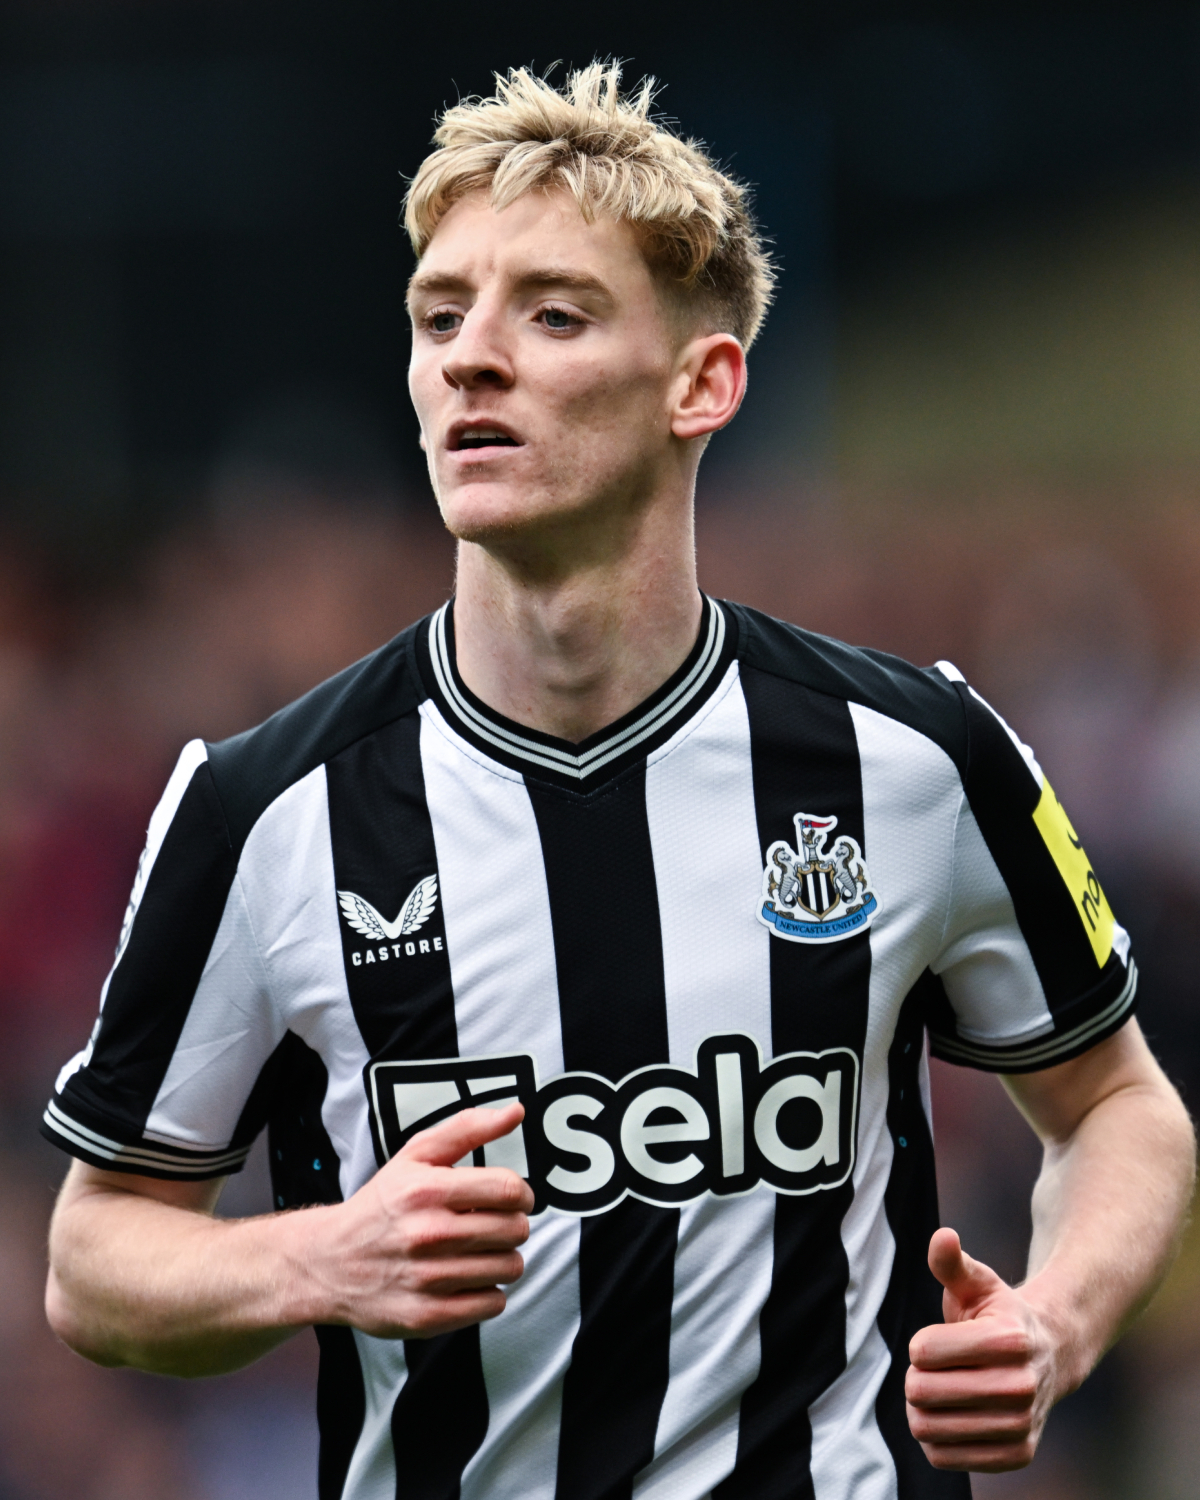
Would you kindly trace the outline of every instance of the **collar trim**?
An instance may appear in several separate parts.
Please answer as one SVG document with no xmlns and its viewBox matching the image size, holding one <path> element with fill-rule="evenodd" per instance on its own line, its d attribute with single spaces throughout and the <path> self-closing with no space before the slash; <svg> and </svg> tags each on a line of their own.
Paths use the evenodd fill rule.
<svg viewBox="0 0 1200 1500">
<path fill-rule="evenodd" d="M 575 751 L 549 736 L 538 738 L 488 711 L 459 681 L 449 636 L 448 615 L 452 600 L 434 614 L 429 634 L 429 653 L 436 686 L 453 717 L 475 737 L 495 749 L 532 765 L 582 783 L 619 758 L 623 758 L 681 719 L 711 684 L 723 657 L 728 627 L 723 610 L 707 596 L 703 596 L 705 614 L 693 660 L 681 666 L 678 680 L 668 684 L 663 697 L 627 724 L 620 723 L 582 750 Z"/>
</svg>

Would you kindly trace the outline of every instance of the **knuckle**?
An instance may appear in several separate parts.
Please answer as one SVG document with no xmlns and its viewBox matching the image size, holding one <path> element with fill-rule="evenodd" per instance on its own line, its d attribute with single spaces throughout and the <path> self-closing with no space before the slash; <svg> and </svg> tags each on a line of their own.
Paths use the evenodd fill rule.
<svg viewBox="0 0 1200 1500">
<path fill-rule="evenodd" d="M 499 1185 L 499 1195 L 501 1206 L 517 1210 L 525 1200 L 526 1186 L 522 1178 L 510 1171 L 505 1171 Z"/>
<path fill-rule="evenodd" d="M 407 1319 L 407 1326 L 417 1337 L 426 1337 L 437 1331 L 437 1326 L 440 1321 L 435 1314 L 435 1309 L 422 1298 L 414 1308 Z"/>
<path fill-rule="evenodd" d="M 445 1189 L 435 1173 L 428 1171 L 411 1174 L 404 1183 L 401 1194 L 401 1203 L 406 1211 L 415 1212 L 442 1204 L 445 1197 Z"/>
<path fill-rule="evenodd" d="M 484 1295 L 484 1310 L 481 1317 L 489 1319 L 496 1317 L 505 1310 L 507 1299 L 506 1295 L 500 1289 Z"/>
<path fill-rule="evenodd" d="M 442 1231 L 433 1215 L 425 1213 L 412 1213 L 406 1217 L 399 1236 L 401 1253 L 408 1257 L 418 1259 L 428 1254 L 442 1239 Z"/>
</svg>

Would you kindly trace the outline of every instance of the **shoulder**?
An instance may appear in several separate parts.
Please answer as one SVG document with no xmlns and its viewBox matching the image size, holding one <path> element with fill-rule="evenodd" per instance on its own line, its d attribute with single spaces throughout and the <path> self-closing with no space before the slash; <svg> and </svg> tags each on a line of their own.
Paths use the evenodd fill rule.
<svg viewBox="0 0 1200 1500">
<path fill-rule="evenodd" d="M 427 619 L 418 622 L 377 650 L 321 684 L 256 727 L 206 748 L 211 776 L 223 810 L 231 843 L 238 850 L 263 812 L 292 785 L 332 757 L 379 728 L 415 711 L 425 695 L 415 666 L 413 648 L 418 633 L 427 627 Z"/>
<path fill-rule="evenodd" d="M 965 766 L 969 746 L 963 678 L 948 662 L 922 669 L 885 652 L 852 646 L 779 620 L 745 606 L 731 604 L 739 629 L 738 657 L 744 667 L 798 683 L 811 690 L 869 708 L 922 734 L 939 746 L 961 771 Z"/>
</svg>

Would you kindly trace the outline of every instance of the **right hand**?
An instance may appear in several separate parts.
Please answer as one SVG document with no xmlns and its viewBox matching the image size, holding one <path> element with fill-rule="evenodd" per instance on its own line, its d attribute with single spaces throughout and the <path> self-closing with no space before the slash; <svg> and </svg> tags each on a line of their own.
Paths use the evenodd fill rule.
<svg viewBox="0 0 1200 1500">
<path fill-rule="evenodd" d="M 345 1204 L 289 1216 L 295 1229 L 312 1214 L 298 1253 L 305 1259 L 304 1275 L 317 1280 L 320 1308 L 311 1321 L 348 1324 L 379 1338 L 427 1338 L 496 1317 L 507 1304 L 502 1286 L 517 1281 L 525 1266 L 517 1249 L 528 1237 L 533 1191 L 517 1173 L 503 1168 L 455 1168 L 453 1164 L 478 1147 L 509 1133 L 523 1120 L 524 1106 L 515 1103 L 502 1109 L 468 1108 L 415 1137 Z"/>
</svg>

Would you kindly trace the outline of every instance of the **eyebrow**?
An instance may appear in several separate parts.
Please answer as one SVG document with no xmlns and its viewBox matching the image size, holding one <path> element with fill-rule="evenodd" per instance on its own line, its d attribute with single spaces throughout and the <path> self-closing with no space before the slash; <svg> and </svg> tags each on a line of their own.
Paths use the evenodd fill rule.
<svg viewBox="0 0 1200 1500">
<path fill-rule="evenodd" d="M 562 267 L 547 266 L 529 269 L 515 278 L 515 286 L 519 289 L 542 287 L 559 287 L 575 291 L 597 293 L 610 302 L 614 298 L 609 285 L 596 275 Z M 466 277 L 450 272 L 438 272 L 424 273 L 418 270 L 409 281 L 407 297 L 410 302 L 414 295 L 430 295 L 460 291 L 468 285 Z"/>
</svg>

